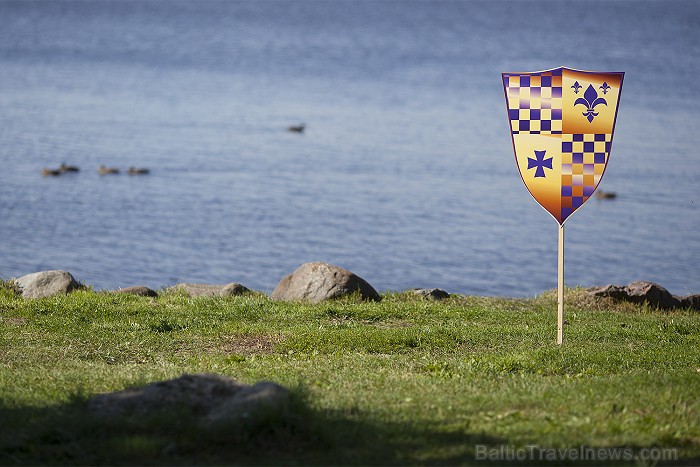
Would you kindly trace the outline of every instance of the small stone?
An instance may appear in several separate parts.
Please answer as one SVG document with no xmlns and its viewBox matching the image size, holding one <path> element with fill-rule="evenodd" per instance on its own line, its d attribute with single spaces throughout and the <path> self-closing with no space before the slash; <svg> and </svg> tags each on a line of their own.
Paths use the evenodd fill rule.
<svg viewBox="0 0 700 467">
<path fill-rule="evenodd" d="M 415 294 L 428 299 L 436 300 L 440 300 L 444 299 L 449 298 L 450 294 L 445 291 L 441 289 L 435 288 L 415 288 L 411 290 Z"/>
<path fill-rule="evenodd" d="M 229 296 L 240 295 L 251 291 L 242 285 L 238 283 L 230 283 L 223 286 L 221 290 L 221 296 Z"/>
<path fill-rule="evenodd" d="M 292 273 L 282 279 L 272 293 L 272 299 L 290 301 L 302 300 L 314 303 L 337 298 L 359 292 L 362 299 L 378 301 L 382 299 L 374 288 L 362 278 L 347 270 L 337 266 L 320 262 L 311 262 L 303 264 Z"/>
<path fill-rule="evenodd" d="M 65 294 L 80 286 L 69 272 L 58 270 L 50 270 L 33 273 L 23 276 L 14 281 L 21 288 L 23 298 L 37 298 L 48 297 L 59 294 Z"/>
<path fill-rule="evenodd" d="M 238 295 L 251 291 L 249 289 L 238 283 L 232 283 L 219 285 L 191 283 L 181 283 L 170 288 L 174 290 L 183 290 L 192 297 L 224 297 Z"/>
<path fill-rule="evenodd" d="M 130 294 L 140 296 L 156 297 L 158 296 L 157 292 L 147 287 L 143 286 L 129 286 L 131 287 L 122 288 L 115 291 L 115 292 L 120 293 Z"/>
</svg>

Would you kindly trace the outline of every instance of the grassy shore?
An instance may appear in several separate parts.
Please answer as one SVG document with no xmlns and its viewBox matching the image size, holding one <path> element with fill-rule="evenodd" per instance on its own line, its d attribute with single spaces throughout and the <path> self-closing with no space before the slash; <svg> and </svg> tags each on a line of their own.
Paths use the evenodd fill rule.
<svg viewBox="0 0 700 467">
<path fill-rule="evenodd" d="M 257 293 L 228 298 L 193 298 L 170 292 L 151 298 L 85 290 L 47 299 L 23 300 L 4 284 L 0 289 L 0 464 L 402 464 L 463 464 L 500 465 L 508 462 L 508 449 L 522 449 L 534 455 L 531 464 L 549 463 L 552 448 L 630 448 L 636 457 L 663 452 L 681 464 L 700 464 L 700 313 L 689 311 L 664 312 L 635 305 L 591 301 L 581 290 L 568 290 L 564 346 L 555 346 L 556 298 L 551 292 L 530 300 L 457 296 L 435 303 L 407 293 L 384 293 L 380 303 L 364 303 L 351 299 L 319 304 L 279 303 Z M 92 395 L 202 371 L 226 375 L 247 383 L 270 379 L 294 390 L 295 404 L 267 426 L 246 427 L 224 436 L 199 431 L 185 414 L 169 414 L 146 420 L 97 420 L 86 414 L 84 401 Z M 579 463 L 568 456 L 551 464 Z M 639 457 L 632 465 L 653 465 Z M 478 460 L 485 453 L 489 456 L 499 461 Z"/>
</svg>

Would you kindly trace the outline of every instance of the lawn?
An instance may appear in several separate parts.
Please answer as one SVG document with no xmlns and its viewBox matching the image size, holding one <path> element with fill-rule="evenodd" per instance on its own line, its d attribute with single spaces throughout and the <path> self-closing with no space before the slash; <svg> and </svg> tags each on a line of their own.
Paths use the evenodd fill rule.
<svg viewBox="0 0 700 467">
<path fill-rule="evenodd" d="M 556 346 L 556 296 L 550 292 L 531 299 L 490 298 L 454 295 L 440 302 L 421 299 L 408 292 L 382 294 L 382 301 L 365 303 L 353 298 L 317 304 L 275 302 L 259 293 L 227 298 L 191 298 L 180 292 L 163 292 L 156 298 L 83 290 L 52 298 L 24 300 L 4 284 L 0 289 L 0 464 L 353 464 L 357 465 L 416 464 L 520 465 L 614 463 L 615 449 L 623 449 L 622 465 L 671 464 L 700 464 L 700 313 L 691 310 L 666 312 L 644 306 L 592 300 L 580 289 L 568 289 L 564 345 Z M 262 426 L 244 427 L 229 433 L 211 433 L 196 427 L 187 413 L 167 413 L 146 419 L 98 419 L 86 411 L 85 402 L 90 396 L 180 376 L 186 373 L 217 373 L 248 383 L 269 379 L 294 390 L 294 404 Z"/>
</svg>

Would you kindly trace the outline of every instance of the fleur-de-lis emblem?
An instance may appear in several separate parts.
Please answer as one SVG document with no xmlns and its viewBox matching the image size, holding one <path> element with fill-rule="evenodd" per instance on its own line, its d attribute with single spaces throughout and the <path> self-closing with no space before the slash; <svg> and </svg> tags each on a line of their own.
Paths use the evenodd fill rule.
<svg viewBox="0 0 700 467">
<path fill-rule="evenodd" d="M 576 94 L 577 94 L 579 90 L 582 86 L 577 82 L 579 81 L 575 81 L 575 83 L 571 86 L 574 90 Z"/>
<path fill-rule="evenodd" d="M 589 85 L 585 92 L 583 97 L 578 98 L 574 103 L 574 106 L 581 104 L 587 107 L 586 112 L 582 112 L 582 115 L 586 116 L 590 124 L 597 114 L 594 110 L 597 105 L 602 104 L 607 106 L 607 102 L 604 98 L 598 97 L 598 93 L 593 86 L 589 84 Z"/>
<path fill-rule="evenodd" d="M 604 92 L 602 93 L 607 94 L 607 92 L 610 88 L 610 86 L 606 83 L 608 82 L 604 82 L 600 88 Z"/>
</svg>

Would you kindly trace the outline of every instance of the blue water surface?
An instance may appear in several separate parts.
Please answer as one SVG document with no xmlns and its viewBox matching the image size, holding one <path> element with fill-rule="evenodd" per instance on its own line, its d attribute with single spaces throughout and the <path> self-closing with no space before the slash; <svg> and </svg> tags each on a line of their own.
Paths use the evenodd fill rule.
<svg viewBox="0 0 700 467">
<path fill-rule="evenodd" d="M 237 283 L 269 293 L 282 277 L 306 261 L 326 261 L 352 270 L 381 291 L 436 286 L 455 293 L 526 297 L 556 287 L 557 224 L 526 191 L 515 166 L 500 76 L 504 71 L 533 71 L 557 67 L 626 72 L 611 159 L 599 189 L 618 192 L 617 200 L 591 200 L 566 223 L 566 282 L 570 287 L 653 280 L 677 294 L 700 292 L 700 257 L 698 116 L 700 97 L 696 84 L 700 68 L 700 3 L 691 1 L 546 2 L 532 1 L 242 1 L 0 1 L 0 277 L 14 277 L 44 269 L 64 269 L 99 290 L 139 284 L 156 288 L 180 282 Z M 98 165 L 150 167 L 149 176 L 99 176 Z M 81 166 L 81 173 L 42 178 L 40 169 L 65 163 Z M 304 122 L 308 126 L 302 135 L 285 131 L 287 126 Z"/>
</svg>

